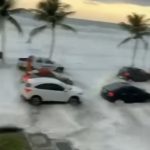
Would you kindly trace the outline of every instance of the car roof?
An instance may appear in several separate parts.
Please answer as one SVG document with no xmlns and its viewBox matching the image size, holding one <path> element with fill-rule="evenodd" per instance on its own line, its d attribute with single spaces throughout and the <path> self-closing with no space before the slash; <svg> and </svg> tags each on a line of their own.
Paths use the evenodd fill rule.
<svg viewBox="0 0 150 150">
<path fill-rule="evenodd" d="M 56 79 L 47 77 L 38 77 L 40 78 L 36 77 L 38 78 L 33 78 L 28 80 L 28 83 L 35 84 L 43 84 L 47 83 L 60 84 L 65 84 L 60 81 Z"/>
<path fill-rule="evenodd" d="M 37 60 L 47 61 L 54 62 L 48 58 L 44 57 L 36 57 L 36 61 Z"/>
<path fill-rule="evenodd" d="M 122 87 L 126 87 L 131 86 L 129 83 L 125 82 L 116 82 L 105 86 L 104 88 L 110 90 L 114 90 L 118 89 Z"/>
<path fill-rule="evenodd" d="M 146 72 L 144 70 L 139 68 L 133 67 L 124 67 L 119 70 L 121 71 L 139 71 Z"/>
</svg>

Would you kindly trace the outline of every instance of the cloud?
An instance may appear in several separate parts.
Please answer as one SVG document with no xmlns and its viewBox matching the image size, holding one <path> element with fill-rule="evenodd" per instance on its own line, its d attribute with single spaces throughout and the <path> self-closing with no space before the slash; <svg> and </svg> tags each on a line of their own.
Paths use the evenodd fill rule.
<svg viewBox="0 0 150 150">
<path fill-rule="evenodd" d="M 126 3 L 135 4 L 139 5 L 150 6 L 150 0 L 86 0 L 89 1 L 101 2 L 108 3 Z"/>
</svg>

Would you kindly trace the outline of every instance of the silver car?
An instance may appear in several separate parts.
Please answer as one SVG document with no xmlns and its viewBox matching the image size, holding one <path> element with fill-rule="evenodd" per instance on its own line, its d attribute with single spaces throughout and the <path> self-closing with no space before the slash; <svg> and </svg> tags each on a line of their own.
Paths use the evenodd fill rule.
<svg viewBox="0 0 150 150">
<path fill-rule="evenodd" d="M 53 70 L 58 72 L 62 72 L 64 71 L 64 67 L 62 65 L 58 64 L 57 63 L 46 58 L 32 57 L 32 65 L 33 69 L 48 68 L 52 69 Z M 18 63 L 18 67 L 21 69 L 26 69 L 27 66 L 27 62 L 28 58 L 19 58 Z"/>
</svg>

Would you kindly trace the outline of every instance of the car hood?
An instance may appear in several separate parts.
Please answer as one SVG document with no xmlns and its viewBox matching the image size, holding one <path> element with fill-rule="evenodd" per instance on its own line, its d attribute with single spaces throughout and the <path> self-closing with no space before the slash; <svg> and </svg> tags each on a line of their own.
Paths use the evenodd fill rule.
<svg viewBox="0 0 150 150">
<path fill-rule="evenodd" d="M 72 92 L 81 93 L 83 93 L 83 90 L 80 88 L 75 86 L 71 86 L 70 89 Z"/>
</svg>

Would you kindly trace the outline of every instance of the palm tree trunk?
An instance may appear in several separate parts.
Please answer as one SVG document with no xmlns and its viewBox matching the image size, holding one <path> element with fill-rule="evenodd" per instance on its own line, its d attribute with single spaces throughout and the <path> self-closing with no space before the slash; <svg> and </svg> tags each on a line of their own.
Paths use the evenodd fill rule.
<svg viewBox="0 0 150 150">
<path fill-rule="evenodd" d="M 54 53 L 55 43 L 55 35 L 56 37 L 55 32 L 55 28 L 53 28 L 52 31 L 52 36 L 51 45 L 49 58 L 52 59 L 53 53 Z"/>
<path fill-rule="evenodd" d="M 135 60 L 137 52 L 138 44 L 138 39 L 135 39 L 135 43 L 133 51 L 132 61 L 131 66 L 134 67 L 135 65 Z"/>
<path fill-rule="evenodd" d="M 148 43 L 143 39 L 142 39 L 144 46 L 144 52 L 142 60 L 143 62 L 143 68 L 147 67 L 146 66 L 146 60 L 148 53 Z"/>
<path fill-rule="evenodd" d="M 5 59 L 4 55 L 6 47 L 5 48 L 6 44 L 6 35 L 5 31 L 6 33 L 5 28 L 5 20 L 4 19 L 0 20 L 2 21 L 1 24 L 1 46 L 2 58 L 1 58 L 4 64 L 5 60 Z"/>
<path fill-rule="evenodd" d="M 143 68 L 145 68 L 146 64 L 146 57 L 148 53 L 148 50 L 145 50 L 144 53 L 143 58 L 142 62 L 143 60 Z"/>
</svg>

